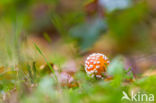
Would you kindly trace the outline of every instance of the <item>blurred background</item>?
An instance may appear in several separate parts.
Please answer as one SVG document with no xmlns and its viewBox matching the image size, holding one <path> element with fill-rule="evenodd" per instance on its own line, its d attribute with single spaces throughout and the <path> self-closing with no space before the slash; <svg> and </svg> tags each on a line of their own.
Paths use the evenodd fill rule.
<svg viewBox="0 0 156 103">
<path fill-rule="evenodd" d="M 0 85 L 1 93 L 2 95 L 5 91 L 12 90 L 16 81 L 15 79 L 18 74 L 12 74 L 12 71 L 16 72 L 26 70 L 27 64 L 29 65 L 35 63 L 38 69 L 46 69 L 46 60 L 52 65 L 55 70 L 60 70 L 66 73 L 74 74 L 74 73 L 83 69 L 84 62 L 86 57 L 90 54 L 95 52 L 102 53 L 109 57 L 111 61 L 114 57 L 118 56 L 122 56 L 125 68 L 131 67 L 133 72 L 136 77 L 150 70 L 155 74 L 156 64 L 156 0 L 0 0 L 0 69 L 0 74 L 1 78 Z M 35 45 L 42 51 L 41 56 L 37 49 L 36 51 Z M 45 70 L 43 74 L 49 72 L 48 70 Z M 8 103 L 18 103 L 13 101 Z M 30 73 L 29 69 L 27 72 Z M 21 76 L 26 73 L 21 74 Z M 46 59 L 45 61 L 44 56 Z"/>
<path fill-rule="evenodd" d="M 29 0 L 25 1 L 21 0 L 1 0 L 0 5 L 0 37 L 1 41 L 0 46 L 0 64 L 1 66 L 10 64 L 15 66 L 20 59 L 24 60 L 28 59 L 35 59 L 34 47 L 34 43 L 40 46 L 46 55 L 55 56 L 60 56 L 60 58 L 75 59 L 75 56 L 83 56 L 93 52 L 100 52 L 112 57 L 120 54 L 125 56 L 131 64 L 135 66 L 135 69 L 139 68 L 144 69 L 151 67 L 155 64 L 156 60 L 155 56 L 156 48 L 155 17 L 155 13 L 156 9 L 154 0 L 117 0 L 119 1 L 111 0 L 88 0 L 84 1 L 78 0 L 74 1 L 66 0 Z"/>
</svg>

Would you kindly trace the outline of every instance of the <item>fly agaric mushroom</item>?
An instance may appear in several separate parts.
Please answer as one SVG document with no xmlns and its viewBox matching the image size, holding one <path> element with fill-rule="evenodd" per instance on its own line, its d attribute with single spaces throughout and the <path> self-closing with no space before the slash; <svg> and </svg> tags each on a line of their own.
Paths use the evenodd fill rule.
<svg viewBox="0 0 156 103">
<path fill-rule="evenodd" d="M 108 66 L 110 62 L 108 58 L 104 55 L 99 53 L 94 53 L 88 56 L 86 61 L 85 62 L 85 70 L 90 77 L 94 77 L 103 79 L 103 73 L 105 73 L 107 69 L 107 65 Z"/>
</svg>

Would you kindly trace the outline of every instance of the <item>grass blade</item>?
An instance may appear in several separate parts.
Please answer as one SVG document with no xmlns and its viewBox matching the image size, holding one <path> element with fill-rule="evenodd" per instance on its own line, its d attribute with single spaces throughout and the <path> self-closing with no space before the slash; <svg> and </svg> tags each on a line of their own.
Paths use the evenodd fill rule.
<svg viewBox="0 0 156 103">
<path fill-rule="evenodd" d="M 54 75 L 57 82 L 57 77 L 53 68 L 48 61 L 38 46 L 34 43 L 34 45 L 36 49 L 39 53 L 44 59 L 50 69 Z"/>
</svg>

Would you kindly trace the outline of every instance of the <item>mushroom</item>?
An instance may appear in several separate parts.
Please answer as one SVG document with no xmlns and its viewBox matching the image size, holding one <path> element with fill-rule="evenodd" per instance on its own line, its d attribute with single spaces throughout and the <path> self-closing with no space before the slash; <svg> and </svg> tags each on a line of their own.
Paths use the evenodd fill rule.
<svg viewBox="0 0 156 103">
<path fill-rule="evenodd" d="M 104 78 L 104 73 L 105 73 L 107 69 L 107 65 L 108 66 L 110 62 L 108 58 L 104 55 L 100 53 L 94 53 L 90 55 L 89 55 L 86 60 L 85 63 L 85 71 L 87 72 L 88 76 L 93 77 L 99 78 L 102 79 Z"/>
</svg>

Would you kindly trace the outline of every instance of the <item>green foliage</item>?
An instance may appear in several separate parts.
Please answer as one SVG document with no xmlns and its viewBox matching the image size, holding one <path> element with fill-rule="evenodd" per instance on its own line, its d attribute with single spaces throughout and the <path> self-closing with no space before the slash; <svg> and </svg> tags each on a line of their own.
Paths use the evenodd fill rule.
<svg viewBox="0 0 156 103">
<path fill-rule="evenodd" d="M 109 27 L 112 33 L 112 36 L 119 41 L 125 41 L 132 36 L 133 32 L 132 34 L 134 27 L 135 29 L 135 25 L 139 25 L 139 23 L 145 19 L 148 12 L 148 9 L 146 3 L 142 3 L 142 2 L 138 4 L 137 4 L 130 8 L 120 11 L 111 13 L 112 14 L 108 14 L 107 20 L 108 20 Z"/>
<path fill-rule="evenodd" d="M 79 44 L 81 49 L 83 50 L 87 49 L 93 45 L 93 42 L 94 44 L 97 39 L 98 39 L 102 32 L 106 30 L 106 25 L 104 20 L 100 18 L 95 18 L 97 19 L 92 20 L 92 22 L 86 22 L 75 27 L 71 28 L 71 29 L 70 33 L 72 37 L 77 38 L 79 40 L 78 44 Z"/>
<path fill-rule="evenodd" d="M 156 87 L 155 89 L 156 83 L 154 81 L 156 80 L 156 76 L 149 76 L 151 77 L 147 77 L 141 78 L 141 79 L 136 81 L 135 85 L 141 88 L 141 90 L 146 92 L 149 93 L 154 93 L 152 94 L 156 95 L 156 92 L 153 91 L 156 91 Z"/>
<path fill-rule="evenodd" d="M 107 73 L 112 76 L 114 77 L 114 79 L 112 83 L 114 86 L 120 86 L 122 82 L 125 75 L 124 72 L 124 66 L 123 62 L 122 57 L 117 57 L 115 58 L 114 58 L 110 64 L 110 67 L 109 65 Z"/>
</svg>

